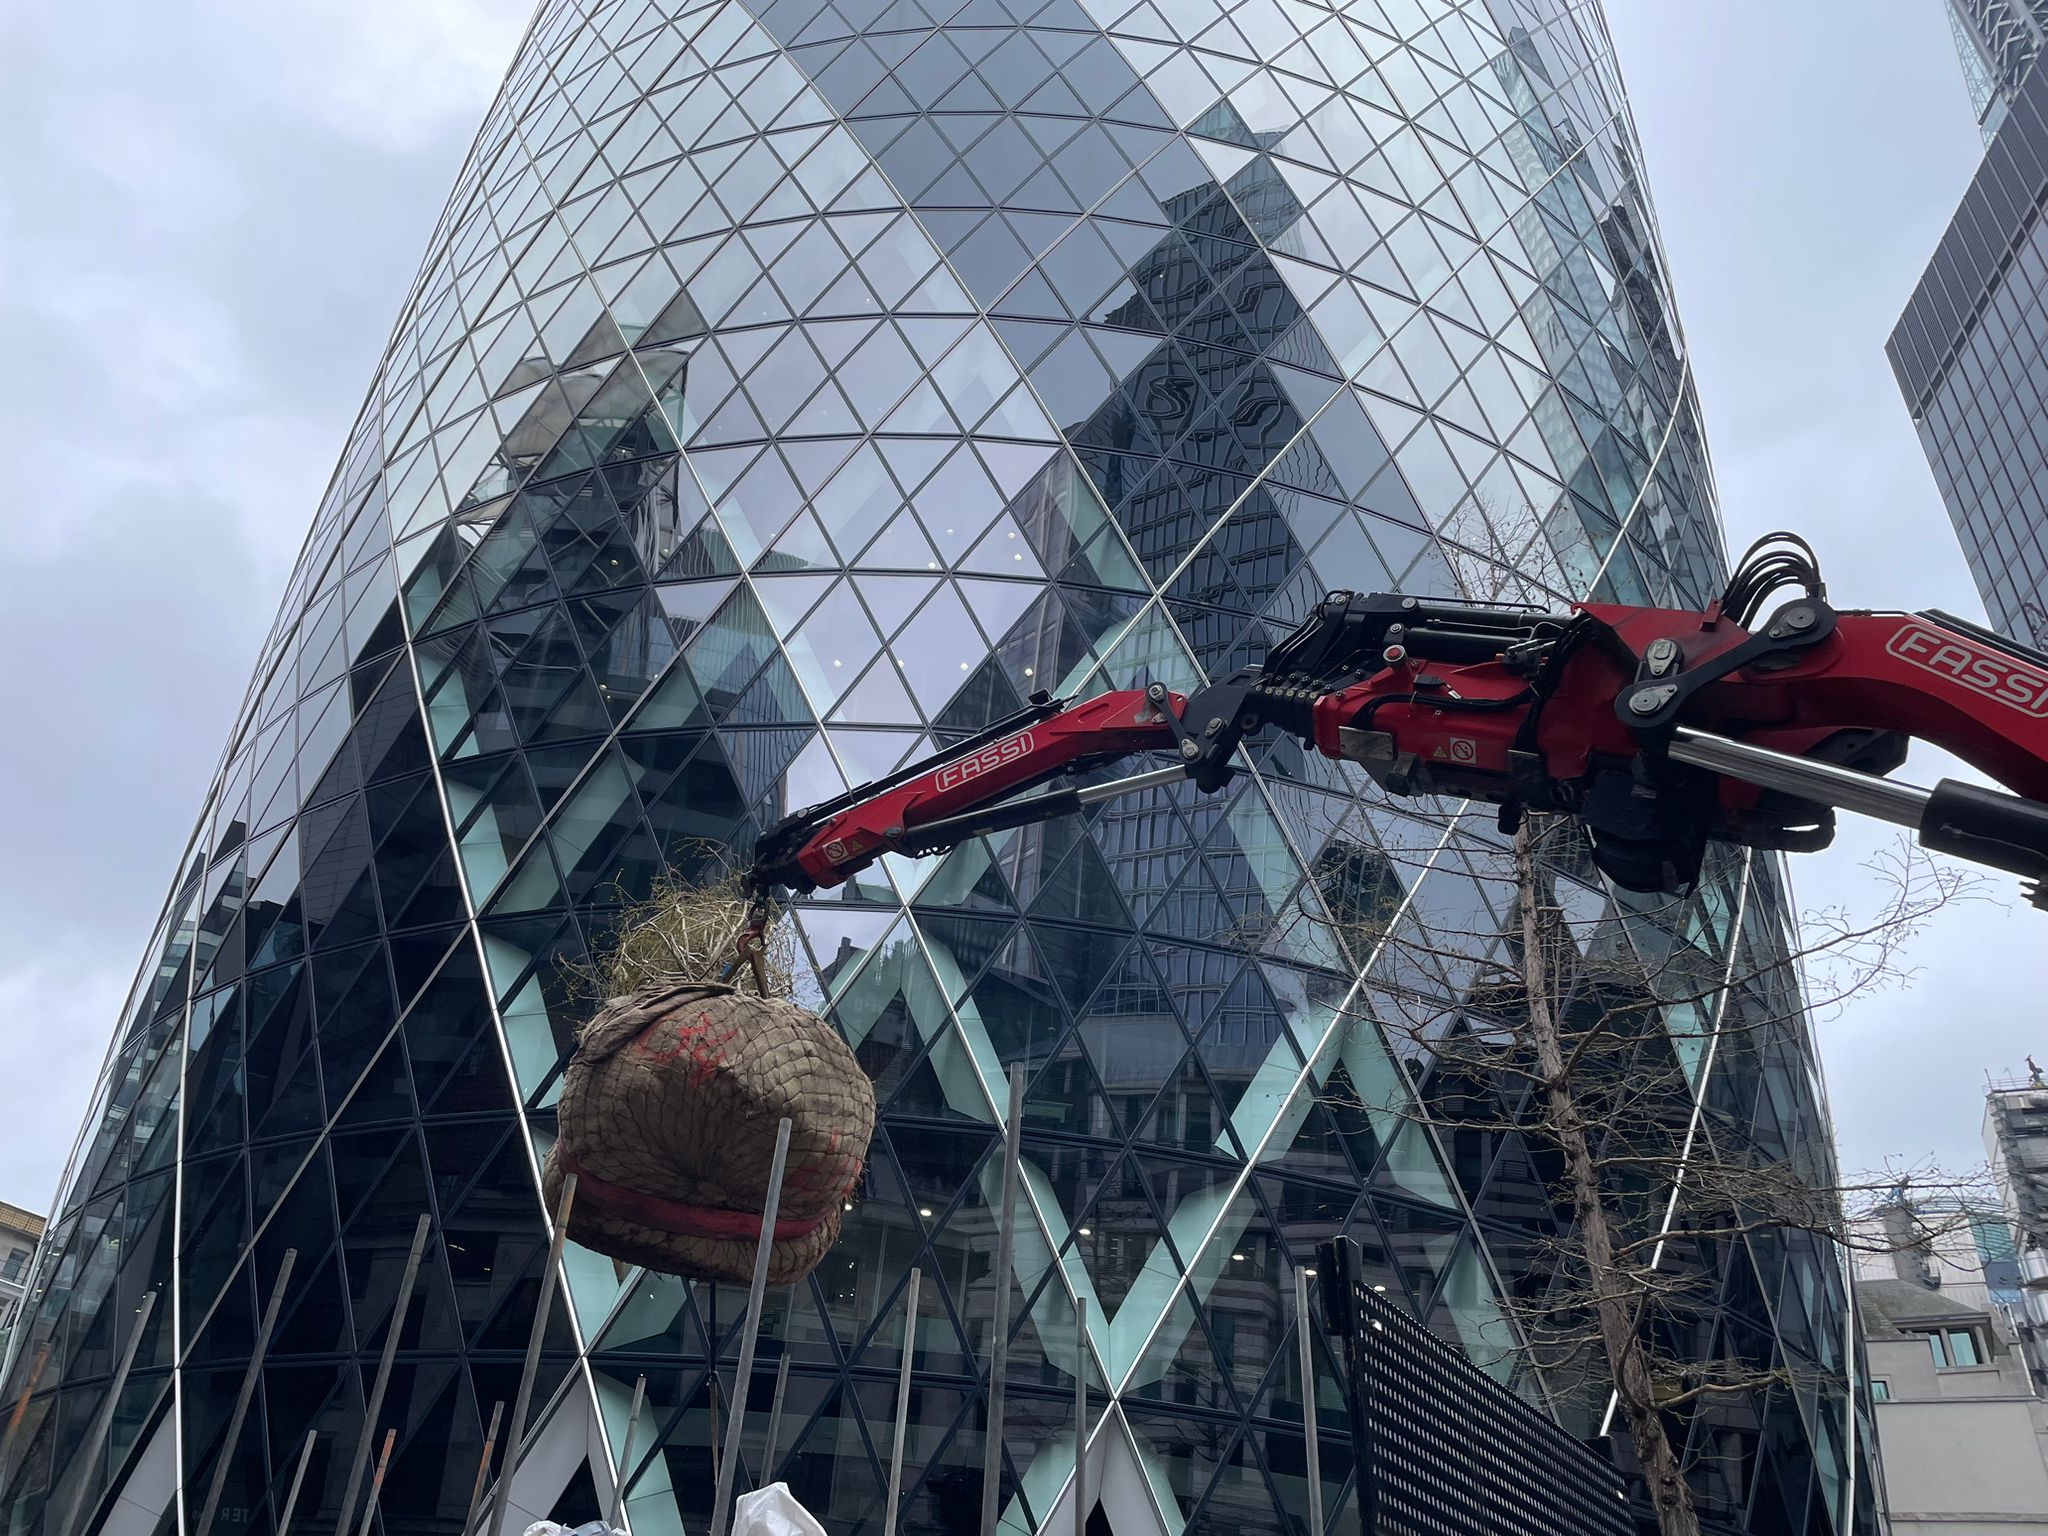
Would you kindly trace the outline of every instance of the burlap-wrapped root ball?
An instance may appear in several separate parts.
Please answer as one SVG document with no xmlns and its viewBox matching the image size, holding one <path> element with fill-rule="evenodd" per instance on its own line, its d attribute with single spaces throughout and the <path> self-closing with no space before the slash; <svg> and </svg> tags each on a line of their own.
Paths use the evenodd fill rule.
<svg viewBox="0 0 2048 1536">
<path fill-rule="evenodd" d="M 680 1276 L 750 1280 L 779 1121 L 790 1117 L 792 1132 L 769 1275 L 770 1284 L 790 1284 L 812 1271 L 838 1238 L 844 1204 L 862 1169 L 876 1114 L 872 1086 L 843 1040 L 823 1020 L 787 1001 L 743 993 L 728 985 L 696 982 L 652 987 L 609 1001 L 585 1029 L 566 1071 L 558 1108 L 560 1136 L 544 1163 L 544 1188 L 553 1207 L 567 1172 L 579 1177 L 568 1231 L 575 1241 L 621 1261 Z"/>
</svg>

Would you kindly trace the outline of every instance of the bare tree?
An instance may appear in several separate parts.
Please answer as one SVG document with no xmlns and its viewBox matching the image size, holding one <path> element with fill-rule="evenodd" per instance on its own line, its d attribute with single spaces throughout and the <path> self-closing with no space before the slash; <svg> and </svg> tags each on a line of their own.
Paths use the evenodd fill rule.
<svg viewBox="0 0 2048 1536">
<path fill-rule="evenodd" d="M 1528 1267 L 1541 1281 L 1503 1298 L 1504 1347 L 1533 1369 L 1554 1401 L 1572 1399 L 1593 1423 L 1617 1413 L 1626 1427 L 1662 1536 L 1697 1536 L 1699 1524 L 1683 1461 L 1685 1416 L 1705 1403 L 1785 1386 L 1812 1389 L 1781 1362 L 1703 1346 L 1715 1333 L 1712 1251 L 1765 1234 L 1800 1234 L 1845 1248 L 1900 1245 L 1902 1227 L 1855 1219 L 1897 1192 L 1899 1170 L 1847 1180 L 1838 1171 L 1814 1094 L 1795 1094 L 1754 1117 L 1701 1087 L 1712 1075 L 1803 1073 L 1807 1023 L 1875 989 L 1909 983 L 1908 942 L 1935 910 L 1984 895 L 1980 878 L 1903 843 L 1871 864 L 1872 911 L 1809 911 L 1794 925 L 1772 899 L 1779 888 L 1768 856 L 1713 849 L 1706 874 L 1684 898 L 1641 897 L 1609 889 L 1595 872 L 1582 827 L 1566 818 L 1528 816 L 1504 836 L 1445 806 L 1407 822 L 1426 834 L 1412 850 L 1341 836 L 1328 841 L 1314 871 L 1322 911 L 1293 919 L 1327 929 L 1319 949 L 1360 978 L 1344 1008 L 1398 1060 L 1320 1064 L 1326 1105 L 1368 1123 L 1383 1146 L 1400 1123 L 1425 1122 L 1436 1137 L 1519 1141 L 1565 1236 L 1540 1244 Z M 1451 580 L 1473 600 L 1551 607 L 1595 580 L 1602 565 L 1564 501 L 1546 518 L 1512 485 L 1497 480 L 1465 499 L 1436 530 Z M 1916 1193 L 1965 1208 L 1983 1181 L 1914 1169 Z M 1409 900 L 1432 886 L 1462 893 L 1448 901 Z M 1402 865 L 1433 870 L 1419 888 Z"/>
<path fill-rule="evenodd" d="M 1566 1235 L 1546 1242 L 1531 1268 L 1543 1281 L 1501 1301 L 1511 1348 L 1554 1394 L 1573 1395 L 1596 1422 L 1611 1405 L 1626 1427 L 1662 1536 L 1696 1536 L 1699 1525 L 1683 1462 L 1685 1417 L 1705 1401 L 1802 1383 L 1784 1363 L 1710 1351 L 1718 1300 L 1704 1255 L 1763 1233 L 1805 1233 L 1848 1248 L 1890 1242 L 1882 1227 L 1853 1218 L 1896 1191 L 1898 1171 L 1852 1180 L 1838 1174 L 1813 1097 L 1790 1094 L 1754 1116 L 1699 1090 L 1709 1071 L 1805 1071 L 1799 1047 L 1811 1011 L 1836 1011 L 1871 989 L 1910 981 L 1905 946 L 1942 905 L 1981 894 L 1977 877 L 1904 846 L 1873 866 L 1877 911 L 1809 913 L 1796 935 L 1774 913 L 1742 909 L 1742 892 L 1762 906 L 1773 871 L 1756 869 L 1756 883 L 1714 877 L 1752 857 L 1726 849 L 1687 898 L 1636 897 L 1606 890 L 1593 874 L 1582 829 L 1564 818 L 1528 816 L 1510 836 L 1469 836 L 1469 821 L 1448 817 L 1413 855 L 1339 844 L 1318 862 L 1322 914 L 1335 948 L 1362 976 L 1347 1007 L 1394 1052 L 1397 1069 L 1378 1074 L 1332 1070 L 1323 1080 L 1326 1103 L 1380 1123 L 1426 1121 L 1440 1137 L 1518 1138 Z M 1432 903 L 1412 900 L 1400 866 L 1412 858 L 1458 894 Z M 1915 1192 L 1976 1189 L 1921 1168 Z"/>
</svg>

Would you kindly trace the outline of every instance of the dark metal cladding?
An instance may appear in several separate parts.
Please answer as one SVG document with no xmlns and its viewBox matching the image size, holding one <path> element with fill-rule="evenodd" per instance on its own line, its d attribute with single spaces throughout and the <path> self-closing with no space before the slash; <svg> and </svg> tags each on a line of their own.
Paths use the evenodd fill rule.
<svg viewBox="0 0 2048 1536">
<path fill-rule="evenodd" d="M 1359 1479 L 1377 1522 L 1366 1528 L 1384 1536 L 1632 1536 L 1637 1529 L 1623 1478 L 1608 1458 L 1588 1448 L 1358 1278 L 1357 1255 L 1341 1243 L 1321 1245 L 1318 1280 L 1334 1348 L 1345 1363 L 1345 1390 Z M 1349 1292 L 1348 1298 L 1329 1294 L 1333 1280 Z"/>
</svg>

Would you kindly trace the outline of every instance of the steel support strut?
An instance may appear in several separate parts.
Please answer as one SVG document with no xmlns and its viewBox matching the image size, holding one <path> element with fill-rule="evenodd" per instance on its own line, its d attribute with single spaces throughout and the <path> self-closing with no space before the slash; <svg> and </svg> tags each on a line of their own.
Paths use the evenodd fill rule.
<svg viewBox="0 0 2048 1536">
<path fill-rule="evenodd" d="M 2039 881 L 2048 880 L 2048 805 L 2004 792 L 1943 778 L 1932 790 L 1761 747 L 1681 726 L 1675 729 L 1668 750 L 1670 758 L 1730 778 L 1866 815 L 1913 831 L 1923 846 Z M 2045 896 L 2037 890 L 2030 899 L 2041 906 Z"/>
</svg>

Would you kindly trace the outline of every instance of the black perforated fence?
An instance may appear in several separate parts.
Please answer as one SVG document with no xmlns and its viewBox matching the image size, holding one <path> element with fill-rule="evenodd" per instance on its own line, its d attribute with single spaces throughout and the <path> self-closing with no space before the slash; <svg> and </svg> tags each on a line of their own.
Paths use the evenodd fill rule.
<svg viewBox="0 0 2048 1536">
<path fill-rule="evenodd" d="M 1358 1274 L 1325 1245 L 1321 1273 L 1351 1294 L 1351 1312 L 1326 1304 L 1325 1319 L 1351 1374 L 1354 1420 L 1360 1427 L 1361 1528 L 1367 1536 L 1633 1536 L 1637 1529 L 1617 1470 L 1386 1299 L 1340 1277 Z"/>
</svg>

